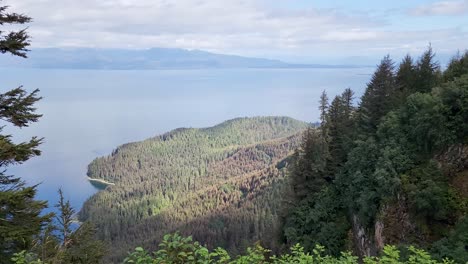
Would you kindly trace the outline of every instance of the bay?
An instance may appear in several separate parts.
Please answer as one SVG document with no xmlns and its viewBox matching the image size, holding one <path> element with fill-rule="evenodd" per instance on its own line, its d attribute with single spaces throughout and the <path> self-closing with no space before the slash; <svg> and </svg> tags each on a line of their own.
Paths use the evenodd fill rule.
<svg viewBox="0 0 468 264">
<path fill-rule="evenodd" d="M 87 165 L 96 157 L 106 155 L 119 145 L 152 137 L 179 127 L 203 127 L 212 126 L 232 118 L 251 116 L 288 116 L 308 122 L 317 122 L 319 115 L 317 108 L 320 95 L 325 89 L 331 99 L 348 87 L 355 91 L 357 97 L 361 96 L 374 68 L 356 68 L 352 69 L 250 69 L 131 71 L 24 69 L 2 69 L 2 92 L 23 85 L 29 92 L 38 87 L 43 98 L 37 105 L 38 112 L 44 115 L 39 122 L 21 130 L 7 125 L 3 132 L 12 133 L 16 143 L 34 136 L 45 137 L 44 143 L 40 148 L 43 154 L 20 165 L 8 168 L 8 173 L 22 177 L 30 185 L 39 184 L 37 199 L 48 200 L 51 207 L 57 202 L 57 188 L 62 188 L 66 196 L 77 210 L 81 207 L 84 201 L 98 190 L 89 183 L 86 177 Z"/>
</svg>

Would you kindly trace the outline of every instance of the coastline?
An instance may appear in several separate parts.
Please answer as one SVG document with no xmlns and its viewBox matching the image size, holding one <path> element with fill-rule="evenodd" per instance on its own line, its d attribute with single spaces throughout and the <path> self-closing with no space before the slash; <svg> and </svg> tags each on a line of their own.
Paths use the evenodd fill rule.
<svg viewBox="0 0 468 264">
<path fill-rule="evenodd" d="M 93 178 L 87 177 L 88 181 L 93 182 L 95 182 L 106 185 L 115 185 L 115 183 L 109 182 L 102 179 Z"/>
</svg>

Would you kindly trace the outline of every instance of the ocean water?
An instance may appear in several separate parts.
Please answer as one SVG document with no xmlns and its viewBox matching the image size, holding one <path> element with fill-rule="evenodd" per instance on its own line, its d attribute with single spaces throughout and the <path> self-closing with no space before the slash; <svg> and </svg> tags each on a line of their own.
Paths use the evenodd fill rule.
<svg viewBox="0 0 468 264">
<path fill-rule="evenodd" d="M 43 98 L 37 105 L 37 112 L 44 115 L 39 122 L 21 130 L 7 125 L 3 132 L 13 133 L 15 142 L 19 142 L 35 135 L 44 138 L 44 144 L 40 148 L 43 154 L 20 165 L 8 168 L 8 173 L 22 177 L 29 185 L 38 184 L 38 199 L 49 200 L 49 206 L 53 207 L 57 200 L 57 191 L 60 187 L 77 211 L 86 199 L 97 191 L 86 179 L 87 166 L 94 158 L 109 154 L 116 146 L 129 142 L 139 141 L 181 127 L 208 127 L 236 117 L 282 115 L 309 122 L 317 122 L 319 115 L 317 108 L 320 94 L 325 89 L 331 99 L 348 87 L 355 91 L 357 97 L 361 96 L 374 68 L 358 68 L 356 69 L 254 69 L 198 70 L 129 71 L 13 69 L 1 69 L 2 81 L 1 92 L 22 85 L 30 91 L 38 87 Z"/>
</svg>

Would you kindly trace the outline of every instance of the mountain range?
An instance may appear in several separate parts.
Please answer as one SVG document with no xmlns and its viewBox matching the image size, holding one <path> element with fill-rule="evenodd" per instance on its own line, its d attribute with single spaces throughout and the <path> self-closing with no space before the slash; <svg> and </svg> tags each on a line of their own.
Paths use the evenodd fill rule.
<svg viewBox="0 0 468 264">
<path fill-rule="evenodd" d="M 348 68 L 363 67 L 358 65 L 334 65 L 312 64 L 294 64 L 272 59 L 255 58 L 232 55 L 219 54 L 198 50 L 191 50 L 172 48 L 156 48 L 135 50 L 127 49 L 107 49 L 85 48 L 41 48 L 31 50 L 28 54 L 28 59 L 24 59 L 11 56 L 3 56 L 0 60 L 0 67 L 33 68 L 58 69 L 91 69 L 114 70 L 147 70 L 170 69 L 200 69 L 209 68 L 213 69 L 240 68 Z"/>
</svg>

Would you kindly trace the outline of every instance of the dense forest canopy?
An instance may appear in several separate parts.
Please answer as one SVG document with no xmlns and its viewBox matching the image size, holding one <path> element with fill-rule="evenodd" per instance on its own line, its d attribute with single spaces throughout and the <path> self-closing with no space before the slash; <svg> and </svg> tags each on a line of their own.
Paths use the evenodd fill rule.
<svg viewBox="0 0 468 264">
<path fill-rule="evenodd" d="M 190 234 L 203 243 L 211 247 L 222 245 L 234 253 L 244 249 L 253 242 L 258 240 L 269 241 L 268 245 L 273 248 L 279 248 L 278 240 L 280 229 L 279 214 L 286 170 L 287 158 L 299 145 L 302 131 L 307 128 L 309 124 L 285 117 L 258 117 L 256 118 L 238 118 L 210 128 L 201 129 L 187 128 L 177 129 L 163 135 L 140 142 L 127 144 L 119 147 L 109 156 L 96 159 L 89 166 L 88 176 L 114 183 L 88 200 L 80 212 L 81 219 L 86 219 L 97 225 L 100 237 L 112 244 L 112 252 L 107 261 L 121 260 L 124 255 L 138 245 L 153 249 L 167 232 L 180 231 L 185 234 Z"/>
<path fill-rule="evenodd" d="M 387 55 L 379 64 L 357 106 L 348 103 L 352 94 L 348 89 L 329 104 L 325 93 L 321 99 L 322 125 L 315 133 L 308 133 L 291 169 L 290 180 L 294 191 L 290 196 L 295 206 L 288 206 L 283 229 L 285 239 L 288 244 L 301 243 L 309 252 L 317 244 L 324 245 L 328 253 L 335 255 L 344 250 L 353 250 L 361 257 L 378 255 L 386 244 L 403 245 L 415 244 L 428 250 L 438 258 L 449 257 L 460 263 L 468 261 L 467 207 L 468 203 L 467 182 L 468 156 L 468 52 L 453 58 L 446 70 L 442 72 L 430 46 L 416 62 L 408 55 L 398 66 Z"/>
</svg>

